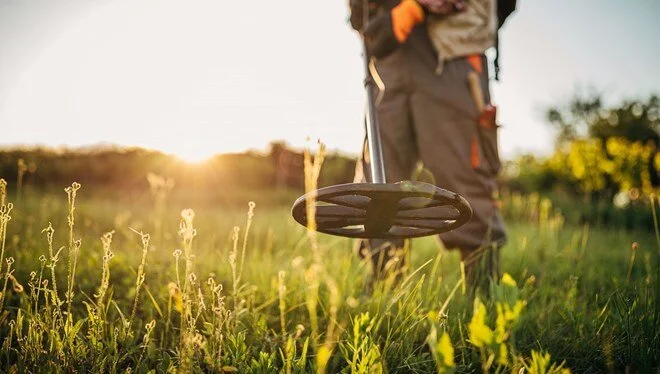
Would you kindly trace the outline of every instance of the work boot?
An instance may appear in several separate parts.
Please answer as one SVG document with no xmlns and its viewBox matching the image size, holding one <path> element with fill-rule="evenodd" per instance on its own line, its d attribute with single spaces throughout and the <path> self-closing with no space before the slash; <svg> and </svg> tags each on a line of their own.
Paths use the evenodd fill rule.
<svg viewBox="0 0 660 374">
<path fill-rule="evenodd" d="M 500 248 L 497 244 L 492 244 L 487 246 L 479 248 L 475 250 L 461 250 L 461 261 L 464 263 L 466 288 L 469 298 L 473 298 L 478 292 L 484 296 L 488 295 L 491 281 L 497 281 L 500 277 L 500 271 L 499 256 Z"/>
</svg>

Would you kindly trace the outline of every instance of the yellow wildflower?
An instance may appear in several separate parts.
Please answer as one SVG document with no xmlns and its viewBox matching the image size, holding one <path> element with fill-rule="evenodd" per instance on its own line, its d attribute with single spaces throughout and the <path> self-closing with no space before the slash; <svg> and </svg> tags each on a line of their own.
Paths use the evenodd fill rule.
<svg viewBox="0 0 660 374">
<path fill-rule="evenodd" d="M 475 302 L 474 313 L 468 327 L 470 340 L 475 346 L 480 347 L 490 345 L 493 341 L 493 332 L 486 324 L 486 306 L 476 297 Z"/>
<path fill-rule="evenodd" d="M 517 287 L 517 283 L 510 274 L 505 272 L 502 277 L 501 282 L 503 284 L 514 287 Z"/>
<path fill-rule="evenodd" d="M 445 332 L 444 332 L 437 344 L 437 348 L 438 352 L 442 355 L 444 365 L 447 367 L 455 367 L 454 354 L 454 349 L 451 342 L 449 335 Z"/>
<path fill-rule="evenodd" d="M 501 343 L 499 346 L 499 350 L 498 357 L 497 361 L 499 365 L 506 366 L 508 365 L 508 349 L 506 345 L 507 344 Z"/>
<path fill-rule="evenodd" d="M 495 330 L 496 334 L 495 338 L 496 342 L 501 343 L 506 339 L 508 327 L 508 322 L 506 318 L 506 313 L 504 312 L 503 303 L 497 303 L 496 308 L 497 312 L 497 316 L 495 324 Z"/>
</svg>

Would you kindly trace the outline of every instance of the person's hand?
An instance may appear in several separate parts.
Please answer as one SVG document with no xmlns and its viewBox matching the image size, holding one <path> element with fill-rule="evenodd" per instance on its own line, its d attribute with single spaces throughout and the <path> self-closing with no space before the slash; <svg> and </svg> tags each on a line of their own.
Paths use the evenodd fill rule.
<svg viewBox="0 0 660 374">
<path fill-rule="evenodd" d="M 451 14 L 457 12 L 463 11 L 465 8 L 465 0 L 417 0 L 418 3 L 424 7 L 427 12 L 433 14 L 442 16 Z"/>
</svg>

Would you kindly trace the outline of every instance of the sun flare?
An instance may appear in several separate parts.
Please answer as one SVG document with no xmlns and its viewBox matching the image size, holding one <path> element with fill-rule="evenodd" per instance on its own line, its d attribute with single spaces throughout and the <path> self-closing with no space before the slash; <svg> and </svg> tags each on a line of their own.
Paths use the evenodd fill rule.
<svg viewBox="0 0 660 374">
<path fill-rule="evenodd" d="M 211 158 L 214 154 L 219 153 L 203 148 L 205 147 L 192 147 L 188 148 L 182 149 L 172 151 L 171 153 L 182 160 L 188 163 L 195 164 L 204 163 L 202 162 L 206 161 Z"/>
</svg>

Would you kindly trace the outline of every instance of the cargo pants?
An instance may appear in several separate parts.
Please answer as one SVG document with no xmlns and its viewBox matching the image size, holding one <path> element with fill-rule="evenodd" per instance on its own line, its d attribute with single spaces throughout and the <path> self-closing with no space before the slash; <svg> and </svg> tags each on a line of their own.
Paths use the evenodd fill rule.
<svg viewBox="0 0 660 374">
<path fill-rule="evenodd" d="M 460 249 L 463 261 L 467 261 L 482 252 L 492 248 L 491 254 L 506 242 L 506 229 L 497 204 L 497 177 L 500 167 L 497 139 L 497 125 L 487 128 L 479 124 L 477 106 L 469 88 L 467 75 L 476 68 L 465 58 L 458 58 L 444 62 L 440 73 L 437 56 L 423 27 L 417 27 L 406 43 L 389 56 L 376 62 L 377 80 L 381 81 L 384 88 L 377 93 L 376 109 L 379 120 L 387 183 L 410 180 L 420 160 L 433 177 L 432 183 L 442 188 L 459 193 L 469 201 L 473 210 L 473 217 L 465 225 L 452 231 L 440 234 L 440 238 L 447 249 Z M 404 242 L 377 240 L 362 243 L 359 250 L 362 256 L 371 256 L 375 272 L 379 273 L 404 246 Z M 369 181 L 370 176 L 368 150 L 365 142 L 364 151 L 356 171 L 356 180 Z M 479 71 L 484 99 L 489 103 L 487 57 L 477 56 L 483 68 Z M 490 261 L 498 261 L 496 254 Z M 398 257 L 400 266 L 403 259 Z"/>
</svg>

